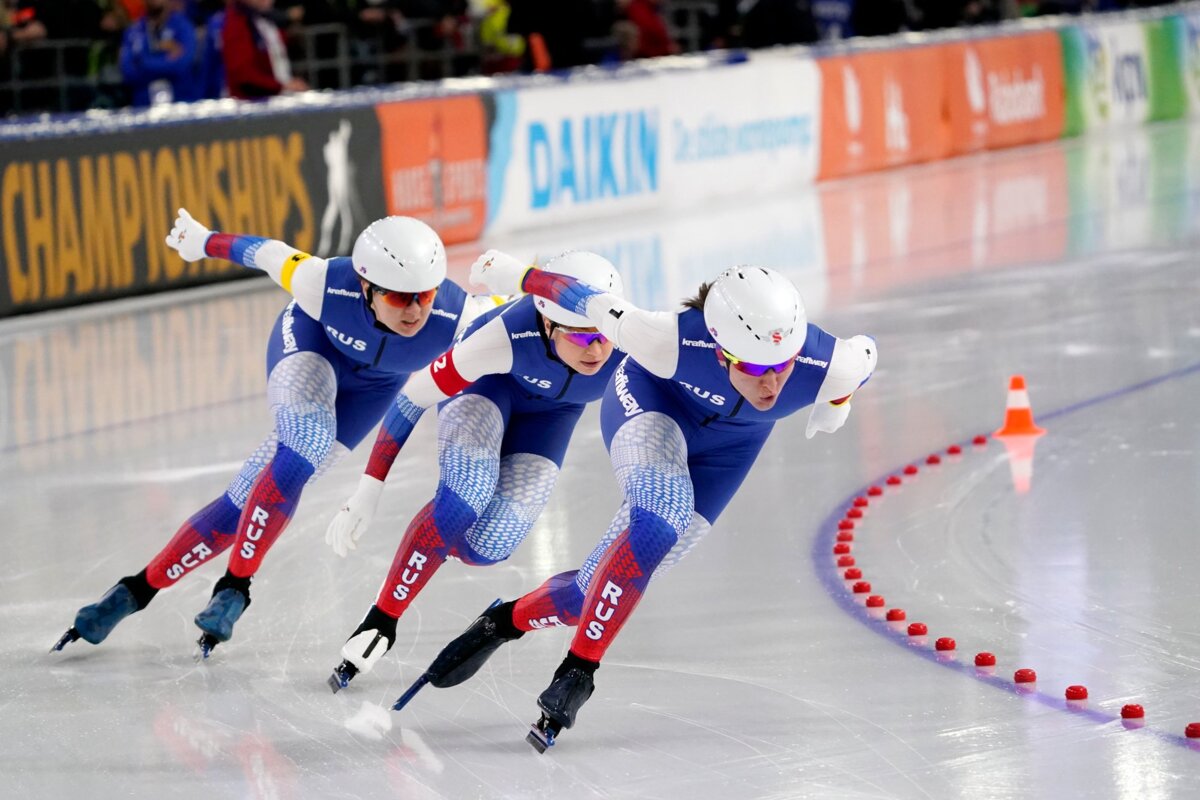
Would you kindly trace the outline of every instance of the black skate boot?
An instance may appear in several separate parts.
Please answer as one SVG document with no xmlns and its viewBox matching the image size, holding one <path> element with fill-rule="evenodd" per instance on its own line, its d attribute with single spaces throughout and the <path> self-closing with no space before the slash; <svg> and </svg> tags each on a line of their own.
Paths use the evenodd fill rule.
<svg viewBox="0 0 1200 800">
<path fill-rule="evenodd" d="M 102 642 L 123 619 L 146 607 L 158 591 L 147 584 L 144 570 L 137 575 L 124 577 L 97 602 L 83 607 L 77 613 L 73 626 L 67 630 L 53 647 L 51 652 L 60 651 L 68 644 L 81 638 L 94 645 Z"/>
<path fill-rule="evenodd" d="M 439 688 L 448 688 L 459 684 L 474 676 L 495 651 L 504 643 L 520 638 L 525 633 L 512 624 L 512 611 L 516 601 L 502 603 L 496 599 L 465 631 L 443 648 L 427 670 L 393 705 L 393 710 L 401 710 L 426 683 Z"/>
<path fill-rule="evenodd" d="M 357 674 L 369 672 L 385 653 L 390 650 L 396 639 L 396 619 L 381 611 L 376 605 L 372 606 L 365 617 L 342 648 L 341 653 L 343 660 L 334 670 L 327 682 L 334 694 L 347 686 Z"/>
<path fill-rule="evenodd" d="M 194 623 L 203 631 L 198 641 L 200 659 L 207 659 L 217 644 L 231 639 L 234 625 L 251 602 L 249 595 L 250 578 L 239 578 L 227 572 L 214 586 L 213 593 L 208 605 L 195 616 Z"/>
<path fill-rule="evenodd" d="M 594 672 L 599 666 L 598 662 L 587 661 L 568 651 L 567 656 L 557 670 L 550 685 L 538 698 L 538 704 L 542 711 L 540 719 L 532 725 L 526 739 L 540 754 L 553 745 L 562 728 L 572 728 L 579 710 L 594 692 Z"/>
</svg>

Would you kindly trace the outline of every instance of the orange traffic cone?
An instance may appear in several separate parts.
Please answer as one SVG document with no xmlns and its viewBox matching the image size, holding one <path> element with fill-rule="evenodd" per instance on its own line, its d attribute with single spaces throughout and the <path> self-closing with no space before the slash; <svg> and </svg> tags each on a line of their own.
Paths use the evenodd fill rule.
<svg viewBox="0 0 1200 800">
<path fill-rule="evenodd" d="M 1038 438 L 1045 434 L 1045 430 L 1035 425 L 1024 377 L 1020 375 L 1013 375 L 1010 380 L 1004 425 L 993 434 L 1005 447 L 1010 463 L 1010 471 L 1015 490 L 1019 494 L 1026 494 L 1031 489 L 1035 450 Z"/>
<path fill-rule="evenodd" d="M 997 437 L 1014 436 L 1039 436 L 1045 433 L 1045 430 L 1037 426 L 1034 421 L 1024 377 L 1020 375 L 1015 375 L 1010 378 L 1010 385 L 1008 393 L 1006 413 L 1003 426 L 992 435 Z"/>
</svg>

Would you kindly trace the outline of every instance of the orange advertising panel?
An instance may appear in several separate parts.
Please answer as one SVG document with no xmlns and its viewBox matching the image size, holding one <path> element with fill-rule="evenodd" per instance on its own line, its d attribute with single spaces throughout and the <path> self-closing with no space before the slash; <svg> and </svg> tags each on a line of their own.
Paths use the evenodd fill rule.
<svg viewBox="0 0 1200 800">
<path fill-rule="evenodd" d="M 476 240 L 481 235 L 486 219 L 487 121 L 482 99 L 475 94 L 455 97 L 381 104 L 376 108 L 381 128 L 381 145 L 386 203 L 389 214 L 418 217 L 433 227 L 447 244 Z"/>
<path fill-rule="evenodd" d="M 942 46 L 930 46 L 819 59 L 822 76 L 821 180 L 944 157 L 949 151 L 949 135 L 944 112 L 943 68 L 945 57 Z"/>
<path fill-rule="evenodd" d="M 971 271 L 1010 265 L 1025 265 L 1061 260 L 1068 249 L 1071 222 L 1068 165 L 1063 147 L 1055 147 L 999 155 L 988 159 L 949 159 L 922 169 L 878 175 L 854 181 L 829 183 L 819 186 L 831 303 L 842 304 L 881 294 L 897 286 L 941 279 Z"/>
<path fill-rule="evenodd" d="M 946 104 L 952 136 L 952 154 L 1005 147 L 1060 138 L 1065 120 L 1064 80 L 1060 38 L 1055 31 L 944 45 Z"/>
</svg>

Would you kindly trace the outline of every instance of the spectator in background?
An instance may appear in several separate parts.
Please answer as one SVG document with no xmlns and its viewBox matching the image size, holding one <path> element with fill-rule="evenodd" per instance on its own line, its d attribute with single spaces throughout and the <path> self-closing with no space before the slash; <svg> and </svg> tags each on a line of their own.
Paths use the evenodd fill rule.
<svg viewBox="0 0 1200 800">
<path fill-rule="evenodd" d="M 623 27 L 623 31 L 613 30 L 621 41 L 622 56 L 626 60 L 633 58 L 649 58 L 677 54 L 680 49 L 677 43 L 672 39 L 662 12 L 662 0 L 618 0 L 617 5 L 622 19 L 616 25 Z"/>
<path fill-rule="evenodd" d="M 293 76 L 282 34 L 270 15 L 275 0 L 229 0 L 226 10 L 222 36 L 222 48 L 228 92 L 232 97 L 244 99 L 260 98 L 307 90 L 307 84 L 303 80 Z"/>
<path fill-rule="evenodd" d="M 212 14 L 205 25 L 204 43 L 199 68 L 200 96 L 205 99 L 219 99 L 229 96 L 224 63 L 223 44 L 223 31 L 226 12 L 222 9 Z"/>
<path fill-rule="evenodd" d="M 145 15 L 126 29 L 121 49 L 120 62 L 121 73 L 131 92 L 132 106 L 143 107 L 172 102 L 188 102 L 198 99 L 197 84 L 197 41 L 195 29 L 189 19 L 182 13 L 171 8 L 168 0 L 145 0 Z"/>
<path fill-rule="evenodd" d="M 61 40 L 78 40 L 77 46 L 65 46 L 61 63 L 54 49 L 34 49 L 14 54 L 16 74 L 27 78 L 42 78 L 60 75 L 59 64 L 63 66 L 62 77 L 83 78 L 89 74 L 91 42 L 100 37 L 101 9 L 94 0 L 9 0 L 10 26 L 7 44 L 29 46 Z M 68 90 L 66 108 L 60 106 L 59 91 L 55 88 L 37 88 L 20 91 L 13 104 L 18 108 L 77 110 L 90 106 L 94 93 L 89 85 L 78 82 Z"/>
<path fill-rule="evenodd" d="M 527 48 L 523 68 L 529 71 L 545 71 L 551 69 L 564 69 L 589 63 L 585 42 L 593 20 L 594 11 L 590 0 L 510 0 L 511 10 L 508 27 L 509 32 L 525 37 Z"/>
<path fill-rule="evenodd" d="M 521 60 L 525 53 L 526 45 L 524 38 L 517 34 L 508 32 L 508 23 L 511 12 L 511 8 L 505 0 L 471 0 L 470 10 L 477 22 L 481 52 L 480 72 L 485 75 L 516 71 L 521 68 Z"/>
<path fill-rule="evenodd" d="M 818 33 L 808 0 L 743 0 L 738 7 L 741 12 L 741 29 L 743 46 L 754 48 L 793 44 L 805 44 L 817 41 Z"/>
</svg>

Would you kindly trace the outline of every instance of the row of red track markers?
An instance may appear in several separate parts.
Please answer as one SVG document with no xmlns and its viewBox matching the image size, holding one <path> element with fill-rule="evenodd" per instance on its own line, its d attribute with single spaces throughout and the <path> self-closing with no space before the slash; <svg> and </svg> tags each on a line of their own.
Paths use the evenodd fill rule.
<svg viewBox="0 0 1200 800">
<path fill-rule="evenodd" d="M 893 636 L 907 636 L 907 643 L 924 651 L 927 646 L 928 626 L 921 622 L 907 622 L 907 611 L 898 607 L 887 608 L 885 597 L 875 593 L 852 553 L 857 527 L 861 524 L 874 498 L 883 497 L 887 487 L 898 487 L 921 472 L 917 464 L 910 464 L 854 498 L 836 525 L 835 543 L 832 548 L 836 569 L 856 608 L 864 609 L 868 619 L 884 623 Z M 1010 383 L 1009 403 L 1005 426 L 994 434 L 999 441 L 1011 436 L 1036 437 L 1045 432 L 1034 425 L 1023 378 L 1015 375 Z M 996 676 L 997 660 L 994 653 L 983 651 L 974 656 L 975 677 L 1052 705 L 1052 699 L 1036 692 L 1037 675 L 1034 669 L 1026 667 L 1015 670 L 1011 684 Z M 1065 688 L 1065 707 L 1070 710 L 1083 712 L 1101 722 L 1109 722 L 1113 718 L 1087 709 L 1088 689 L 1081 685 L 1071 685 Z M 933 655 L 938 662 L 948 666 L 957 666 L 955 652 L 958 645 L 953 637 L 945 636 L 935 639 Z M 1145 710 L 1141 704 L 1123 705 L 1120 714 L 1122 724 L 1130 730 L 1145 726 Z M 1169 737 L 1177 743 L 1184 743 L 1194 749 L 1200 749 L 1200 721 L 1186 725 L 1182 742 L 1176 736 Z M 1013 474 L 1019 492 L 1027 491 L 1030 465 L 1022 465 L 1020 477 L 1015 467 Z M 955 444 L 946 448 L 945 455 L 955 460 L 963 455 L 963 446 Z M 927 467 L 935 467 L 943 463 L 943 453 L 933 453 L 924 460 Z M 971 443 L 976 449 L 988 445 L 989 436 L 977 435 Z M 1032 459 L 1032 449 L 1028 448 L 1018 455 Z M 1010 458 L 1017 454 L 1009 447 Z"/>
</svg>

